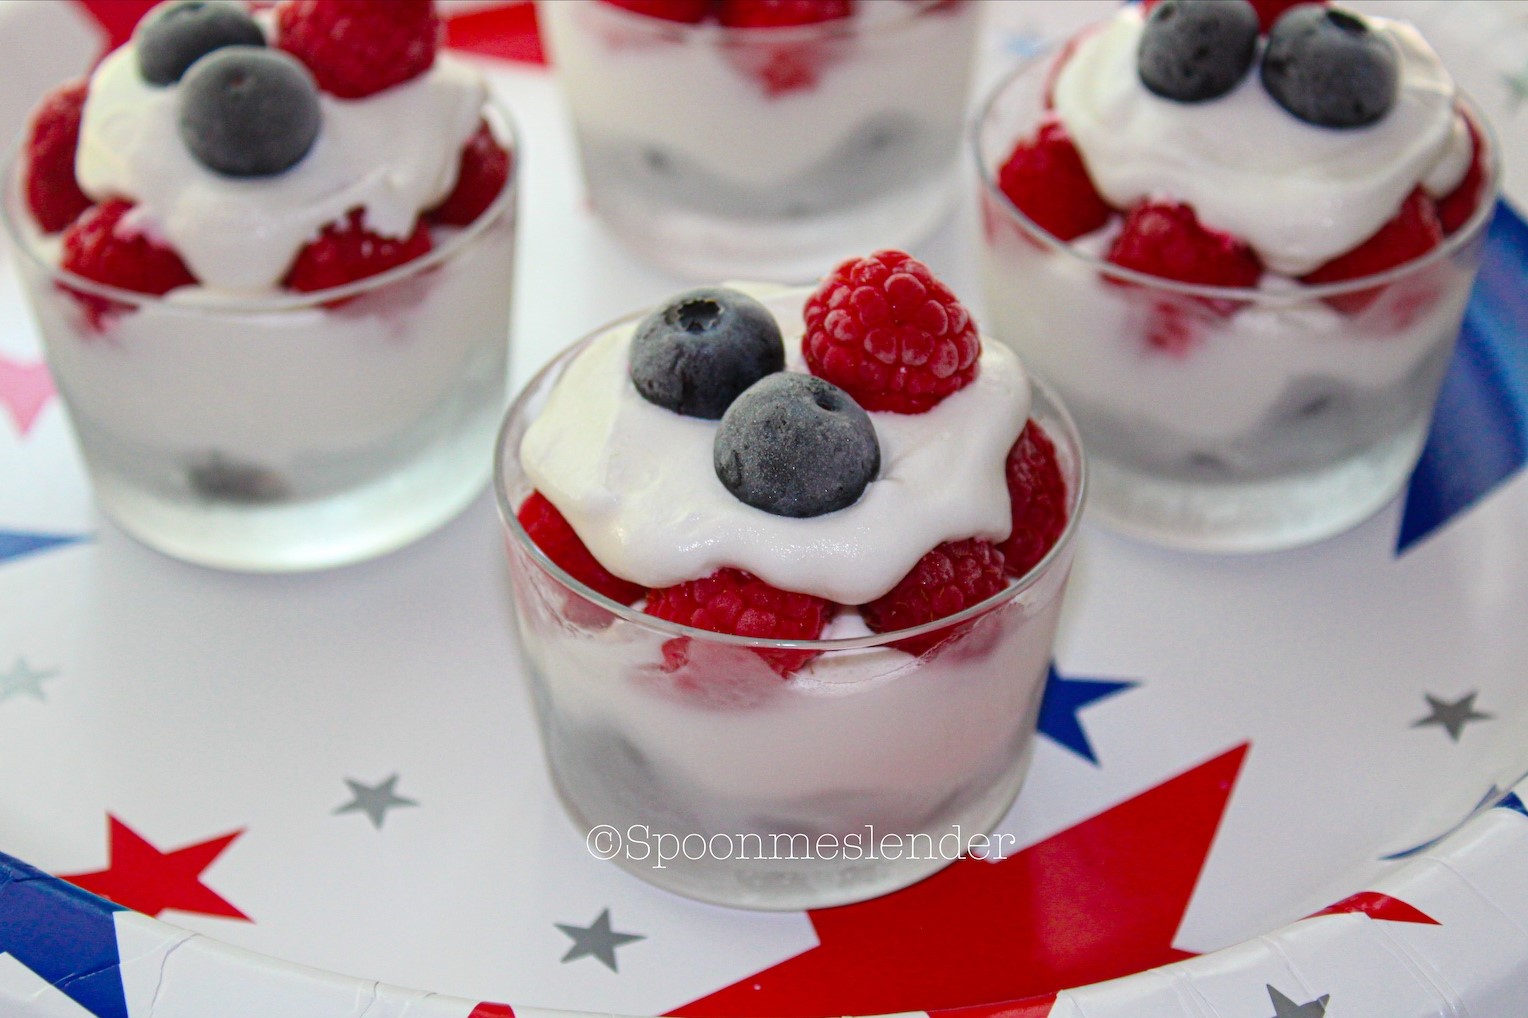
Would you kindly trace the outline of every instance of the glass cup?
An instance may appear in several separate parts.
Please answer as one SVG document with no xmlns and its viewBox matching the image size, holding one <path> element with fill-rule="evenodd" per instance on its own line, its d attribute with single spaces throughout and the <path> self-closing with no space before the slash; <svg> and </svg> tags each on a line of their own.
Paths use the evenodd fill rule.
<svg viewBox="0 0 1528 1018">
<path fill-rule="evenodd" d="M 814 279 L 845 258 L 882 247 L 909 247 L 937 227 L 952 203 L 980 4 L 965 0 L 908 0 L 864 5 L 854 18 L 790 28 L 725 28 L 714 23 L 684 24 L 638 14 L 597 0 L 543 0 L 538 9 L 575 128 L 587 193 L 595 211 L 619 240 L 640 256 L 683 276 L 706 280 L 722 278 Z"/>
<path fill-rule="evenodd" d="M 250 571 L 303 571 L 357 561 L 399 548 L 445 523 L 467 505 L 487 482 L 488 450 L 507 398 L 507 354 L 515 232 L 515 171 L 492 206 L 466 228 L 438 231 L 432 252 L 393 270 L 333 290 L 250 299 L 220 299 L 189 291 L 156 297 L 103 286 L 57 268 L 57 238 L 38 237 L 21 197 L 14 158 L 5 178 L 4 220 L 20 256 L 16 263 L 102 511 L 141 541 L 172 556 L 204 565 Z M 515 149 L 508 112 L 491 105 L 485 112 L 502 144 Z"/>
<path fill-rule="evenodd" d="M 553 782 L 591 852 L 662 888 L 712 903 L 759 909 L 813 909 L 870 898 L 925 878 L 967 851 L 1001 853 L 1002 843 L 987 835 L 1011 806 L 1026 772 L 1084 493 L 1083 454 L 1070 418 L 1047 389 L 1036 385 L 1031 415 L 1054 441 L 1069 494 L 1067 527 L 1043 561 L 1000 593 L 956 615 L 917 628 L 859 638 L 806 641 L 763 640 L 713 633 L 667 622 L 599 595 L 558 568 L 528 537 L 515 512 L 533 490 L 518 461 L 521 440 L 571 361 L 596 337 L 588 337 L 543 368 L 510 407 L 497 447 L 495 483 L 504 526 L 522 653 Z M 946 636 L 918 655 L 898 648 L 901 641 L 936 632 Z M 806 661 L 785 679 L 771 665 Z"/>
<path fill-rule="evenodd" d="M 1005 77 L 984 104 L 973 128 L 983 207 L 983 269 L 991 335 L 1014 346 L 1032 369 L 1057 387 L 1075 416 L 1091 461 L 1090 518 L 1123 532 L 1170 546 L 1216 552 L 1266 551 L 1310 543 L 1346 530 L 1373 514 L 1400 491 L 1418 459 L 1478 266 L 1499 176 L 1496 147 L 1478 111 L 1464 105 L 1490 155 L 1489 181 L 1474 216 L 1424 257 L 1378 275 L 1320 286 L 1274 285 L 1245 289 L 1188 285 L 1120 268 L 1083 245 L 1063 243 L 1028 219 L 998 188 L 997 172 L 1018 139 L 1032 135 L 1043 116 L 1043 95 L 1054 57 L 1041 57 Z"/>
</svg>

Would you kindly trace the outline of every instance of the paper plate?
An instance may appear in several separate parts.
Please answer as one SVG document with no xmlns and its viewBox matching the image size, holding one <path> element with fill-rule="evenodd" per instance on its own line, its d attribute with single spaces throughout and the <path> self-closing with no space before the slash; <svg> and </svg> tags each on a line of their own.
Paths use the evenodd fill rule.
<svg viewBox="0 0 1528 1018">
<path fill-rule="evenodd" d="M 758 914 L 708 907 L 660 892 L 591 856 L 550 792 L 516 655 L 500 536 L 487 495 L 446 528 L 402 552 L 359 566 L 306 576 L 238 576 L 187 566 L 147 550 L 99 518 L 8 263 L 0 268 L 0 842 L 0 960 L 0 1014 L 127 1018 L 538 1015 L 548 1012 L 714 1016 L 932 1015 L 1247 1018 L 1522 1014 L 1528 988 L 1528 510 L 1528 228 L 1504 205 L 1422 465 L 1402 498 L 1350 534 L 1297 552 L 1233 558 L 1168 553 L 1085 526 L 1030 779 L 999 831 L 1009 847 L 1000 859 L 964 859 L 916 887 L 864 904 L 810 913 Z M 525 189 L 513 343 L 517 381 L 590 327 L 661 299 L 682 285 L 634 262 L 603 235 L 582 203 L 567 124 L 551 76 L 539 65 L 528 7 L 452 5 L 451 42 L 478 55 L 522 128 Z M 1420 22 L 1493 120 L 1508 149 L 1509 196 L 1528 198 L 1528 18 L 1520 5 L 1384 4 Z M 12 134 L 45 87 L 82 69 L 143 3 L 0 4 L 0 127 Z M 983 80 L 1111 5 L 987 4 Z M 975 212 L 972 201 L 918 253 L 976 307 Z"/>
</svg>

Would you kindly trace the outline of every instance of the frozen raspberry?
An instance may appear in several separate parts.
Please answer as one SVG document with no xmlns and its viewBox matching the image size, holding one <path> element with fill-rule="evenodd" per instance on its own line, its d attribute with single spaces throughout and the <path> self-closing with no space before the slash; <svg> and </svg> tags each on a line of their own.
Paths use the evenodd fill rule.
<svg viewBox="0 0 1528 1018">
<path fill-rule="evenodd" d="M 1068 241 L 1098 229 L 1108 221 L 1113 211 L 1097 192 L 1080 155 L 1060 122 L 1051 118 L 1043 124 L 1034 138 L 1020 141 L 999 170 L 998 186 L 1013 204 L 1041 228 L 1061 240 Z"/>
<path fill-rule="evenodd" d="M 981 350 L 979 335 L 969 312 L 924 264 L 901 251 L 886 250 L 842 263 L 805 302 L 803 348 L 809 370 L 847 391 L 866 410 L 921 414 L 975 379 Z"/>
<path fill-rule="evenodd" d="M 281 0 L 276 11 L 277 46 L 299 58 L 312 72 L 321 89 L 337 97 L 350 99 L 368 96 L 421 75 L 433 65 L 442 28 L 431 0 Z"/>
<path fill-rule="evenodd" d="M 1452 234 L 1471 218 L 1478 206 L 1484 192 L 1485 170 L 1483 163 L 1483 143 L 1475 124 L 1470 119 L 1465 118 L 1472 145 L 1472 154 L 1469 168 L 1459 184 L 1449 193 L 1436 202 L 1436 210 L 1444 234 Z"/>
<path fill-rule="evenodd" d="M 854 12 L 854 0 L 721 0 L 718 9 L 718 20 L 725 26 L 739 28 L 775 28 L 801 26 L 850 17 Z"/>
<path fill-rule="evenodd" d="M 1313 285 L 1356 279 L 1380 273 L 1415 259 L 1441 243 L 1444 232 L 1433 203 L 1419 187 L 1407 197 L 1396 216 L 1360 245 L 1328 262 L 1301 278 L 1302 282 Z M 1325 299 L 1334 308 L 1348 314 L 1358 314 L 1372 304 L 1382 291 L 1382 287 L 1331 296 Z"/>
<path fill-rule="evenodd" d="M 809 640 L 819 638 L 834 609 L 832 603 L 819 597 L 780 590 L 737 568 L 724 568 L 706 577 L 650 592 L 644 611 L 656 617 L 703 630 L 762 639 Z M 817 652 L 801 650 L 761 650 L 757 652 L 780 676 L 787 676 L 806 664 Z M 672 640 L 664 655 L 671 668 L 687 659 L 684 646 Z"/>
<path fill-rule="evenodd" d="M 758 81 L 767 96 L 774 97 L 815 87 L 824 69 L 835 57 L 835 48 L 817 39 L 794 39 L 777 43 L 755 38 L 724 48 L 724 55 L 739 71 Z M 852 0 L 722 0 L 717 10 L 717 18 L 725 27 L 741 29 L 766 29 L 798 27 L 847 18 L 855 12 Z"/>
<path fill-rule="evenodd" d="M 298 254 L 284 281 L 286 288 L 301 292 L 312 292 L 340 286 L 395 268 L 427 253 L 432 247 L 429 231 L 422 221 L 417 222 L 412 233 L 404 239 L 385 238 L 367 230 L 363 224 L 362 211 L 355 208 L 344 221 L 327 225 L 317 239 L 308 243 Z"/>
<path fill-rule="evenodd" d="M 1106 257 L 1109 262 L 1143 273 L 1190 284 L 1242 288 L 1255 286 L 1261 274 L 1261 263 L 1249 246 L 1231 235 L 1205 229 L 1188 205 L 1146 202 L 1131 209 L 1120 234 L 1110 246 Z"/>
<path fill-rule="evenodd" d="M 697 23 L 703 20 L 711 10 L 711 0 L 604 0 L 607 4 L 642 15 L 680 23 Z"/>
<path fill-rule="evenodd" d="M 1010 450 L 1006 464 L 1006 479 L 1011 503 L 1012 529 L 1008 538 L 999 545 L 1004 557 L 1007 571 L 1016 576 L 1025 574 L 1037 564 L 1058 540 L 1067 521 L 1067 487 L 1051 440 L 1037 423 L 1030 421 Z"/>
<path fill-rule="evenodd" d="M 196 280 L 175 251 L 123 226 L 121 222 L 134 206 L 125 200 L 112 200 L 91 208 L 77 218 L 63 234 L 60 267 L 64 270 L 105 285 L 144 294 L 161 295 L 175 288 L 195 284 Z M 84 307 L 90 326 L 102 330 L 108 316 L 126 310 L 126 305 L 91 294 L 71 291 Z"/>
<path fill-rule="evenodd" d="M 33 115 L 27 140 L 25 190 L 27 203 L 40 229 L 47 233 L 54 233 L 63 229 L 92 204 L 79 187 L 74 168 L 82 111 L 88 88 L 84 80 L 61 85 L 45 96 Z"/>
<path fill-rule="evenodd" d="M 861 606 L 861 612 L 870 630 L 881 633 L 910 628 L 953 615 L 996 594 L 1006 586 L 1004 554 L 996 545 L 976 538 L 941 544 L 925 554 L 903 578 L 886 594 Z M 947 629 L 897 641 L 897 646 L 909 653 L 921 655 L 951 635 Z"/>
<path fill-rule="evenodd" d="M 430 213 L 432 220 L 445 225 L 464 226 L 476 220 L 496 199 L 508 180 L 511 163 L 510 153 L 498 143 L 487 123 L 483 122 L 462 150 L 455 187 L 445 200 Z"/>
<path fill-rule="evenodd" d="M 645 595 L 646 588 L 613 575 L 599 563 L 557 508 L 539 492 L 532 492 L 517 512 L 517 518 L 532 541 L 554 563 L 575 579 L 611 600 L 630 605 Z"/>
<path fill-rule="evenodd" d="M 1325 7 L 1325 0 L 1250 0 L 1259 22 L 1260 32 L 1264 35 L 1268 34 L 1274 24 L 1285 11 L 1299 4 L 1314 2 Z"/>
</svg>

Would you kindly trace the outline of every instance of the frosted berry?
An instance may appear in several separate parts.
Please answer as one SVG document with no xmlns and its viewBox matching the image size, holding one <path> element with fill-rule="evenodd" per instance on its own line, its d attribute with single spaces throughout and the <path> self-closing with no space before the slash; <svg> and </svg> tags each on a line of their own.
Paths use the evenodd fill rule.
<svg viewBox="0 0 1528 1018">
<path fill-rule="evenodd" d="M 1371 125 L 1386 116 L 1397 98 L 1399 77 L 1399 57 L 1392 42 L 1370 29 L 1364 19 L 1338 8 L 1301 4 L 1282 14 L 1269 34 L 1260 72 L 1263 86 L 1278 104 L 1301 121 L 1329 128 L 1353 128 Z"/>
<path fill-rule="evenodd" d="M 784 348 L 780 330 L 772 314 L 759 301 L 739 291 L 722 287 L 704 287 L 683 292 L 646 316 L 638 325 L 630 347 L 630 375 L 637 390 L 647 401 L 684 415 L 707 419 L 719 419 L 739 394 L 764 376 L 784 369 Z"/>
<path fill-rule="evenodd" d="M 1231 91 L 1246 74 L 1254 61 L 1259 33 L 1258 15 L 1248 0 L 1163 0 L 1153 5 L 1144 23 L 1137 54 L 1137 73 L 1144 87 L 1160 97 L 1183 103 L 1195 103 L 1215 99 Z"/>
<path fill-rule="evenodd" d="M 151 84 L 165 86 L 178 82 L 190 67 L 202 57 L 222 47 L 237 45 L 263 47 L 266 41 L 262 30 L 242 4 L 231 0 L 173 0 L 154 7 L 139 23 L 134 32 L 133 39 L 140 75 Z"/>
<path fill-rule="evenodd" d="M 276 7 L 276 44 L 308 65 L 322 90 L 341 98 L 361 98 L 408 81 L 430 70 L 439 48 L 442 28 L 431 0 L 283 0 Z"/>
<path fill-rule="evenodd" d="M 860 606 L 861 613 L 871 631 L 882 633 L 911 628 L 954 615 L 993 596 L 1006 586 L 1004 555 L 998 547 L 987 541 L 968 539 L 943 543 L 925 554 L 893 588 L 881 597 Z M 949 630 L 937 630 L 897 641 L 898 648 L 921 655 L 950 636 Z"/>
<path fill-rule="evenodd" d="M 981 348 L 978 332 L 968 310 L 924 264 L 904 252 L 888 250 L 842 263 L 805 302 L 803 348 L 809 370 L 844 389 L 866 410 L 921 414 L 976 379 Z"/>
<path fill-rule="evenodd" d="M 816 596 L 781 590 L 740 569 L 724 568 L 706 577 L 650 591 L 644 611 L 658 618 L 704 630 L 760 639 L 810 640 L 819 638 L 834 610 L 832 603 Z M 756 652 L 780 675 L 786 676 L 804 666 L 817 652 L 806 650 L 762 648 Z M 670 660 L 682 660 L 683 654 L 673 647 Z"/>
<path fill-rule="evenodd" d="M 726 411 L 715 434 L 713 450 L 714 469 L 721 482 L 739 501 L 772 514 L 796 518 L 824 515 L 854 504 L 880 471 L 880 448 L 871 418 L 842 389 L 816 376 L 779 372 L 763 378 L 740 395 Z"/>
<path fill-rule="evenodd" d="M 196 62 L 187 73 L 180 87 L 180 107 L 177 125 L 181 139 L 198 162 L 217 173 L 233 177 L 265 177 L 282 173 L 302 160 L 317 139 L 322 120 L 317 90 L 311 74 L 290 55 L 263 48 L 233 46 L 222 48 Z"/>
</svg>

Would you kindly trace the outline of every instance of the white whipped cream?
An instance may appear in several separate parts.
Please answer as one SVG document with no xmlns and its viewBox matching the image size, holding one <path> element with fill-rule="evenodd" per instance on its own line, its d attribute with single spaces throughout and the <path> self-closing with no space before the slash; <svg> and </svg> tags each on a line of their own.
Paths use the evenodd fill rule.
<svg viewBox="0 0 1528 1018">
<path fill-rule="evenodd" d="M 743 569 L 782 589 L 813 594 L 844 604 L 860 604 L 884 594 L 929 550 L 942 542 L 973 537 L 1000 541 L 1011 532 L 1011 511 L 1004 470 L 1007 454 L 1029 418 L 1029 380 L 1016 355 L 1000 343 L 984 343 L 977 379 L 924 414 L 871 413 L 883 456 L 880 475 L 853 506 L 807 520 L 777 516 L 739 502 L 715 477 L 712 442 L 718 422 L 683 416 L 643 400 L 628 377 L 628 351 L 636 320 L 606 330 L 571 364 L 521 442 L 521 466 L 536 488 L 559 509 L 598 560 L 613 573 L 649 587 L 664 587 L 705 576 L 726 565 Z M 805 370 L 799 353 L 805 290 L 770 291 L 740 286 L 758 297 L 779 320 L 787 351 L 787 370 Z"/>
<path fill-rule="evenodd" d="M 1281 108 L 1263 88 L 1255 65 L 1231 93 L 1211 101 L 1187 104 L 1158 97 L 1142 86 L 1137 73 L 1137 52 L 1144 21 L 1139 5 L 1133 5 L 1081 40 L 1054 83 L 1054 109 L 1070 134 L 1102 196 L 1118 208 L 1149 198 L 1187 202 L 1206 226 L 1246 239 L 1272 271 L 1299 276 L 1361 243 L 1385 223 L 1420 181 L 1434 194 L 1446 193 L 1461 180 L 1469 164 L 1468 136 L 1455 111 L 1455 85 L 1440 60 L 1415 28 L 1384 18 L 1367 18 L 1370 28 L 1393 41 L 1400 58 L 1399 90 L 1394 106 L 1380 122 L 1364 128 L 1338 130 L 1306 124 Z"/>
<path fill-rule="evenodd" d="M 369 229 L 387 237 L 403 237 L 412 231 L 418 213 L 442 201 L 454 186 L 461 149 L 478 125 L 487 90 L 476 71 L 442 54 L 424 75 L 360 100 L 342 100 L 320 92 L 322 126 L 314 146 L 296 166 L 275 176 L 239 179 L 220 175 L 197 163 L 178 134 L 178 86 L 154 86 L 140 78 L 134 45 L 126 45 L 104 59 L 90 80 L 75 168 L 82 189 L 93 198 L 124 197 L 135 201 L 134 226 L 171 245 L 205 287 L 242 292 L 267 290 L 277 285 L 301 247 L 325 226 L 361 206 Z"/>
</svg>

